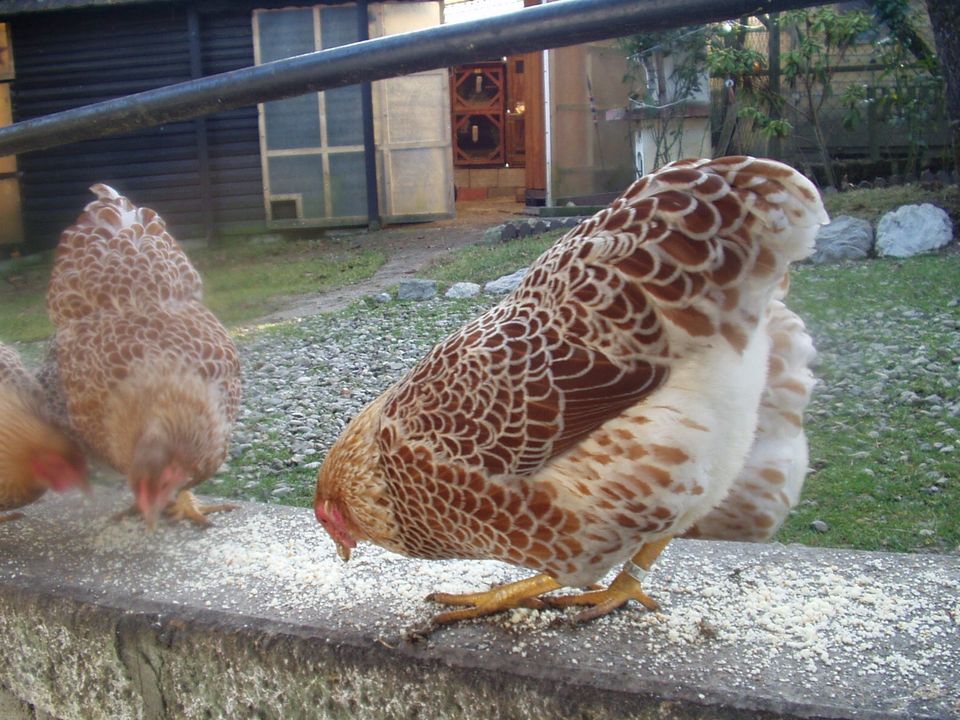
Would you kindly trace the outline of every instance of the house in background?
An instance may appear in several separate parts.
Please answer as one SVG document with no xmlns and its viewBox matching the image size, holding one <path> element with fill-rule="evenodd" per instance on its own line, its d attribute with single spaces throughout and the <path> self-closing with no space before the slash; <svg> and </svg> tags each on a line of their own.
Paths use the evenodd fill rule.
<svg viewBox="0 0 960 720">
<path fill-rule="evenodd" d="M 447 73 L 441 69 L 372 83 L 373 148 L 364 148 L 362 86 L 356 85 L 260 104 L 260 147 L 267 221 L 274 227 L 367 225 L 373 213 L 388 223 L 422 221 L 453 216 L 450 155 L 450 133 L 446 115 Z M 359 41 L 357 13 L 364 11 L 360 4 L 253 10 L 255 60 L 258 64 Z M 370 4 L 368 36 L 373 37 L 403 33 L 440 24 L 440 5 L 437 1 Z M 370 209 L 365 186 L 368 162 L 378 178 L 378 208 Z"/>
<path fill-rule="evenodd" d="M 625 107 L 624 57 L 610 41 L 556 49 L 326 91 L 237 109 L 106 138 L 69 144 L 0 160 L 0 257 L 14 248 L 29 252 L 50 248 L 91 197 L 87 187 L 101 181 L 162 214 L 177 238 L 203 238 L 284 229 L 424 221 L 453 216 L 455 191 L 461 200 L 499 194 L 536 207 L 620 192 L 635 176 L 629 121 L 605 119 L 608 109 Z M 536 0 L 415 0 L 301 3 L 271 0 L 0 0 L 0 87 L 0 124 L 15 122 L 276 59 L 457 20 L 458 10 L 480 7 L 502 11 L 540 3 Z"/>
<path fill-rule="evenodd" d="M 631 122 L 637 175 L 642 176 L 654 171 L 666 163 L 689 157 L 707 157 L 712 155 L 710 79 L 705 66 L 691 78 L 681 68 L 688 56 L 675 52 L 666 52 L 660 47 L 643 54 L 639 59 L 646 92 L 639 97 L 631 98 L 629 106 L 623 111 L 615 110 L 608 113 L 608 119 L 627 119 Z"/>
<path fill-rule="evenodd" d="M 453 128 L 454 177 L 459 201 L 489 197 L 516 197 L 533 206 L 598 201 L 621 192 L 635 177 L 630 119 L 625 114 L 630 87 L 624 80 L 626 65 L 624 54 L 613 40 L 583 44 L 461 66 L 451 70 L 451 124 Z M 451 21 L 474 18 L 540 4 L 540 0 L 447 0 L 444 19 Z"/>
<path fill-rule="evenodd" d="M 32 251 L 51 247 L 91 197 L 88 186 L 103 181 L 162 214 L 178 238 L 188 238 L 285 228 L 426 220 L 453 215 L 447 71 L 435 71 L 372 83 L 370 109 L 365 112 L 361 86 L 311 94 L 101 139 L 18 155 L 16 169 L 0 168 L 0 204 L 4 227 L 22 218 L 23 235 L 2 238 Z M 7 48 L 14 69 L 2 87 L 13 110 L 4 118 L 3 96 L 0 92 L 0 122 L 22 120 L 304 52 L 439 24 L 442 9 L 439 1 L 292 5 L 286 0 L 49 0 L 27 2 L 0 0 L 0 22 L 10 38 Z M 365 176 L 375 171 L 377 217 L 370 218 Z M 372 141 L 362 133 L 364 114 L 372 122 Z"/>
</svg>

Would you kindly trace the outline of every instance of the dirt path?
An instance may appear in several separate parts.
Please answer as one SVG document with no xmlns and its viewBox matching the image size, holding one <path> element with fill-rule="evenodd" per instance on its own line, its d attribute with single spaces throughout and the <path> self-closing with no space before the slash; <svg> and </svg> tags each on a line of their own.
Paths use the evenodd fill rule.
<svg viewBox="0 0 960 720">
<path fill-rule="evenodd" d="M 498 200 L 457 204 L 456 218 L 423 224 L 396 226 L 373 232 L 364 231 L 348 237 L 355 238 L 357 246 L 384 250 L 387 254 L 387 261 L 374 275 L 365 280 L 329 291 L 291 297 L 285 307 L 262 318 L 257 322 L 273 322 L 298 318 L 341 309 L 363 297 L 381 292 L 407 278 L 414 276 L 436 258 L 460 248 L 481 242 L 486 229 L 522 216 L 522 204 Z"/>
</svg>

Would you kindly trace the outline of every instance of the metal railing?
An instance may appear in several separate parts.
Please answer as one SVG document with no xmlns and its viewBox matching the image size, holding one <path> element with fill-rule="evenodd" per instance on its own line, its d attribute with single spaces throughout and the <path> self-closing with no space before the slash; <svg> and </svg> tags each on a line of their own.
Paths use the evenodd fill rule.
<svg viewBox="0 0 960 720">
<path fill-rule="evenodd" d="M 490 18 L 441 26 L 408 33 L 387 36 L 188 81 L 20 122 L 0 129 L 0 156 L 27 152 L 88 139 L 97 138 L 291 96 L 503 56 L 650 31 L 822 4 L 824 0 L 562 0 Z"/>
</svg>

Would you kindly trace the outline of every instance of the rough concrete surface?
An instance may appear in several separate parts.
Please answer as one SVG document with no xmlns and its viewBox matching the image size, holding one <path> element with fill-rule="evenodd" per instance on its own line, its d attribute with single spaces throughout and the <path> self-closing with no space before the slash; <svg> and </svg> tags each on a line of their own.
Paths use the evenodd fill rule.
<svg viewBox="0 0 960 720">
<path fill-rule="evenodd" d="M 421 562 L 362 545 L 345 566 L 308 510 L 251 504 L 215 519 L 210 529 L 168 524 L 148 535 L 139 519 L 110 520 L 130 500 L 125 492 L 99 489 L 90 497 L 48 497 L 27 509 L 25 519 L 0 525 L 0 716 L 14 720 L 30 718 L 528 718 L 960 718 L 960 557 L 816 550 L 795 546 L 675 541 L 656 564 L 645 586 L 663 608 L 654 614 L 635 606 L 581 627 L 568 626 L 566 612 L 521 610 L 441 630 L 416 643 L 407 637 L 437 609 L 422 599 L 432 590 L 465 591 L 524 576 L 526 572 L 490 561 Z"/>
</svg>

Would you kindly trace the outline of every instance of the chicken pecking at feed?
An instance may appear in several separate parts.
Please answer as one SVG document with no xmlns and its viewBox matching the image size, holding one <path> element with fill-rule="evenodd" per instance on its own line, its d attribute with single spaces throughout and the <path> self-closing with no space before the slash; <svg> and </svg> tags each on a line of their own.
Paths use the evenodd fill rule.
<svg viewBox="0 0 960 720">
<path fill-rule="evenodd" d="M 228 505 L 199 506 L 189 489 L 213 475 L 226 457 L 231 429 L 240 403 L 240 365 L 235 346 L 222 325 L 202 303 L 201 278 L 155 211 L 137 207 L 106 184 L 91 187 L 98 199 L 89 203 L 75 224 L 63 232 L 56 253 L 47 298 L 48 312 L 56 328 L 53 344 L 53 358 L 71 429 L 112 467 L 126 474 L 138 507 L 151 527 L 161 511 L 205 525 L 207 513 L 232 508 Z"/>
<path fill-rule="evenodd" d="M 808 470 L 808 443 L 803 427 L 803 415 L 810 400 L 815 382 L 810 366 L 817 354 L 802 319 L 775 298 L 768 307 L 767 333 L 771 344 L 766 388 L 762 392 L 755 440 L 742 469 L 722 502 L 685 533 L 685 537 L 762 542 L 768 540 L 776 533 L 798 501 Z"/>
<path fill-rule="evenodd" d="M 637 181 L 612 205 L 569 232 L 535 262 L 518 288 L 500 303 L 437 345 L 403 378 L 357 414 L 331 449 L 318 475 L 314 512 L 346 560 L 358 541 L 369 541 L 405 555 L 423 558 L 491 558 L 539 571 L 536 576 L 480 593 L 430 596 L 436 602 L 464 606 L 433 618 L 439 624 L 541 602 L 538 597 L 559 587 L 588 587 L 621 562 L 624 567 L 607 589 L 544 599 L 553 605 L 588 605 L 578 619 L 600 616 L 632 599 L 656 607 L 640 586 L 644 573 L 670 539 L 685 532 L 725 497 L 753 442 L 770 347 L 766 311 L 790 264 L 810 254 L 818 226 L 828 220 L 814 185 L 781 163 L 745 157 L 679 161 Z"/>
<path fill-rule="evenodd" d="M 48 490 L 61 492 L 76 487 L 86 487 L 86 464 L 82 450 L 54 422 L 40 385 L 24 366 L 16 352 L 7 346 L 0 344 L 0 511 L 4 512 L 22 507 L 37 500 Z M 19 512 L 0 516 L 0 522 L 17 519 Z"/>
</svg>

